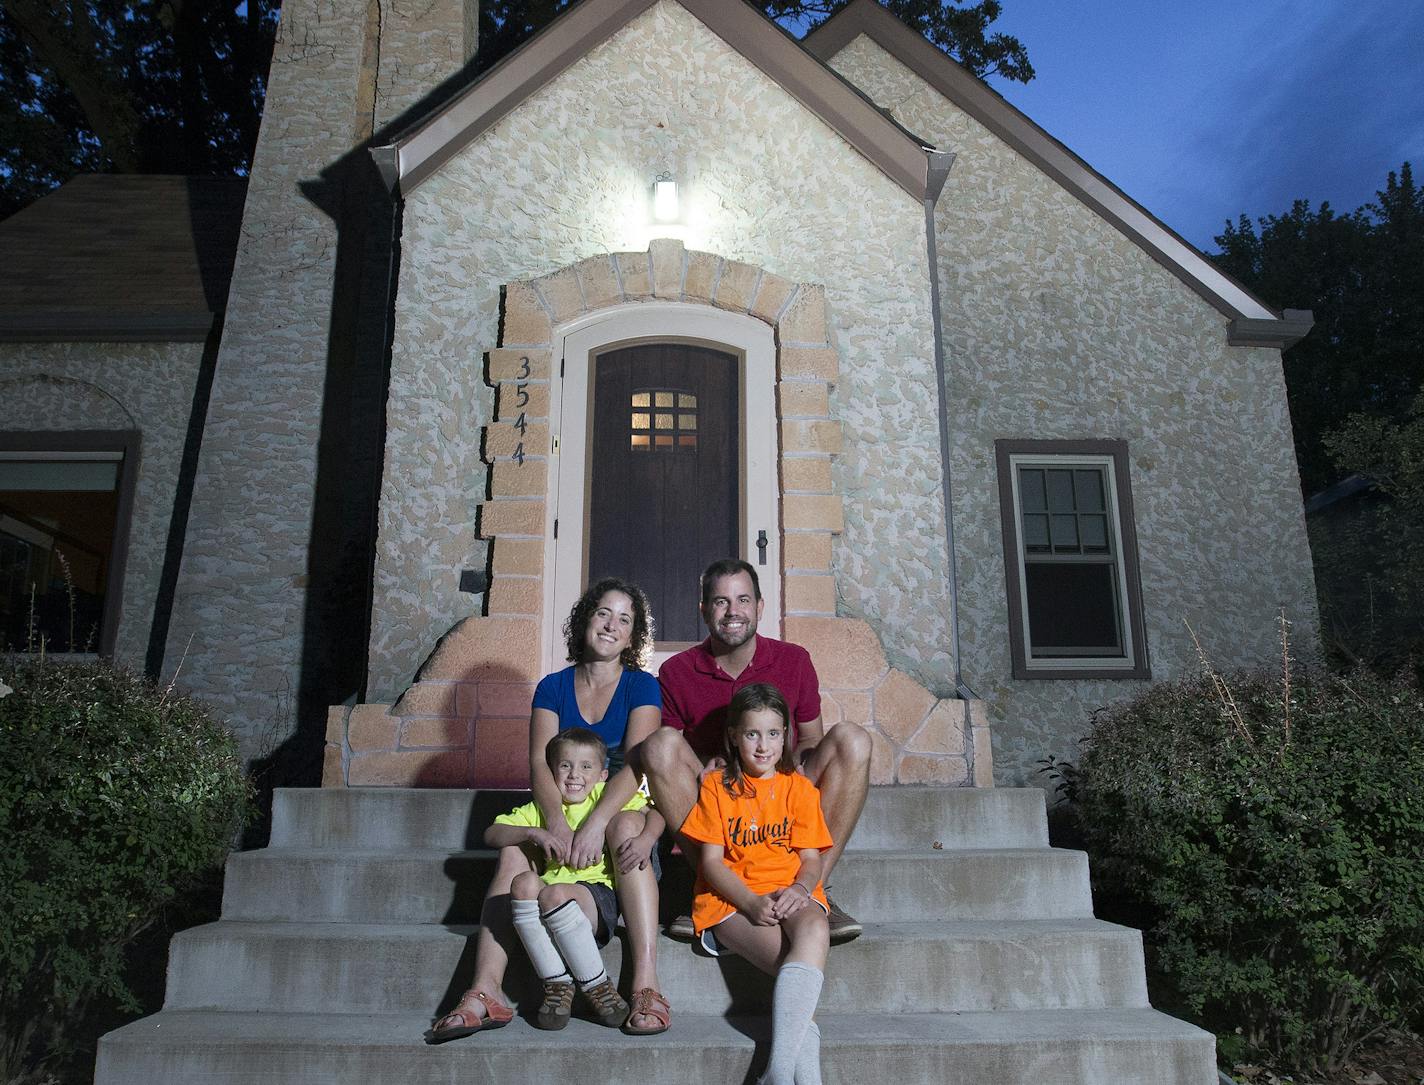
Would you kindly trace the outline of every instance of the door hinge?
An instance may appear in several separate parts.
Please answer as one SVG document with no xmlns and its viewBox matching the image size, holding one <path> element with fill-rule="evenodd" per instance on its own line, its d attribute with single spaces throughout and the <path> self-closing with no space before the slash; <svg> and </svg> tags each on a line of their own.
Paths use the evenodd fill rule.
<svg viewBox="0 0 1424 1085">
<path fill-rule="evenodd" d="M 556 518 L 553 525 L 553 537 L 556 541 L 558 537 L 558 526 L 559 522 L 557 518 Z"/>
</svg>

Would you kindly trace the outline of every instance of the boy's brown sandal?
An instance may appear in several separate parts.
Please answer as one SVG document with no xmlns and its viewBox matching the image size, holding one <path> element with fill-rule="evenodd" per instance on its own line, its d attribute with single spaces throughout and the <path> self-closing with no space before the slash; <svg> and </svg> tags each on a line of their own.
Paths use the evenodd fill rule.
<svg viewBox="0 0 1424 1085">
<path fill-rule="evenodd" d="M 543 981 L 543 999 L 536 1015 L 535 1022 L 538 1028 L 548 1030 L 560 1030 L 567 1026 L 571 1016 L 574 991 L 574 984 L 569 981 Z"/>
<path fill-rule="evenodd" d="M 611 980 L 607 979 L 581 992 L 589 1006 L 593 1020 L 607 1027 L 617 1028 L 623 1025 L 627 1019 L 629 1011 L 628 1005 L 618 993 Z"/>
</svg>

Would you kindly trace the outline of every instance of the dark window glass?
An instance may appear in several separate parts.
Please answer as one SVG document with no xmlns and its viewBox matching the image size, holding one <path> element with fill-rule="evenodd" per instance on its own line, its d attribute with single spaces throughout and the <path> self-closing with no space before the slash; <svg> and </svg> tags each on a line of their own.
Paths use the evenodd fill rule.
<svg viewBox="0 0 1424 1085">
<path fill-rule="evenodd" d="M 0 651 L 38 651 L 41 645 L 50 652 L 92 652 L 98 650 L 117 520 L 120 465 L 118 457 L 54 459 L 30 458 L 0 459 Z"/>
<path fill-rule="evenodd" d="M 1087 656 L 1120 658 L 1124 655 L 1114 564 L 1049 563 L 1029 563 L 1025 569 L 1028 598 L 1029 637 L 1032 656 L 1036 658 Z"/>
</svg>

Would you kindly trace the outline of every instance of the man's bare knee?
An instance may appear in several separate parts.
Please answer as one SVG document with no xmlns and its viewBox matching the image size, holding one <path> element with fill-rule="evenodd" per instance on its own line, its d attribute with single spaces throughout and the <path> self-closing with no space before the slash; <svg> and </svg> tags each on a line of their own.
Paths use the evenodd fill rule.
<svg viewBox="0 0 1424 1085">
<path fill-rule="evenodd" d="M 640 757 L 645 771 L 655 775 L 666 775 L 677 772 L 692 755 L 690 748 L 679 731 L 672 728 L 660 728 L 647 737 L 639 746 Z"/>
<path fill-rule="evenodd" d="M 610 821 L 605 833 L 605 839 L 611 844 L 618 844 L 641 833 L 646 823 L 646 815 L 638 811 L 625 810 L 619 813 Z"/>
<path fill-rule="evenodd" d="M 872 739 L 864 727 L 852 722 L 842 722 L 832 729 L 825 741 L 832 743 L 831 751 L 836 758 L 852 765 L 868 764 L 872 753 Z"/>
</svg>

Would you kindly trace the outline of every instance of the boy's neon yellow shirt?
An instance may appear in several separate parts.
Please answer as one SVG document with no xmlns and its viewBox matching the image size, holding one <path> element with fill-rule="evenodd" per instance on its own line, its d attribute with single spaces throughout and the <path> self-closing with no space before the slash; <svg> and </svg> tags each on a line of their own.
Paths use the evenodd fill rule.
<svg viewBox="0 0 1424 1085">
<path fill-rule="evenodd" d="M 598 862 L 577 871 L 561 864 L 548 864 L 540 876 L 544 884 L 569 884 L 577 882 L 598 883 L 613 887 L 611 864 L 606 846 Z M 517 826 L 547 828 L 542 811 L 532 801 L 495 818 L 495 823 Z M 574 829 L 579 828 L 598 803 L 605 788 L 605 782 L 594 784 L 587 799 L 575 805 L 563 804 L 562 809 L 569 826 Z M 647 798 L 636 790 L 622 810 L 640 810 L 648 806 Z"/>
</svg>

